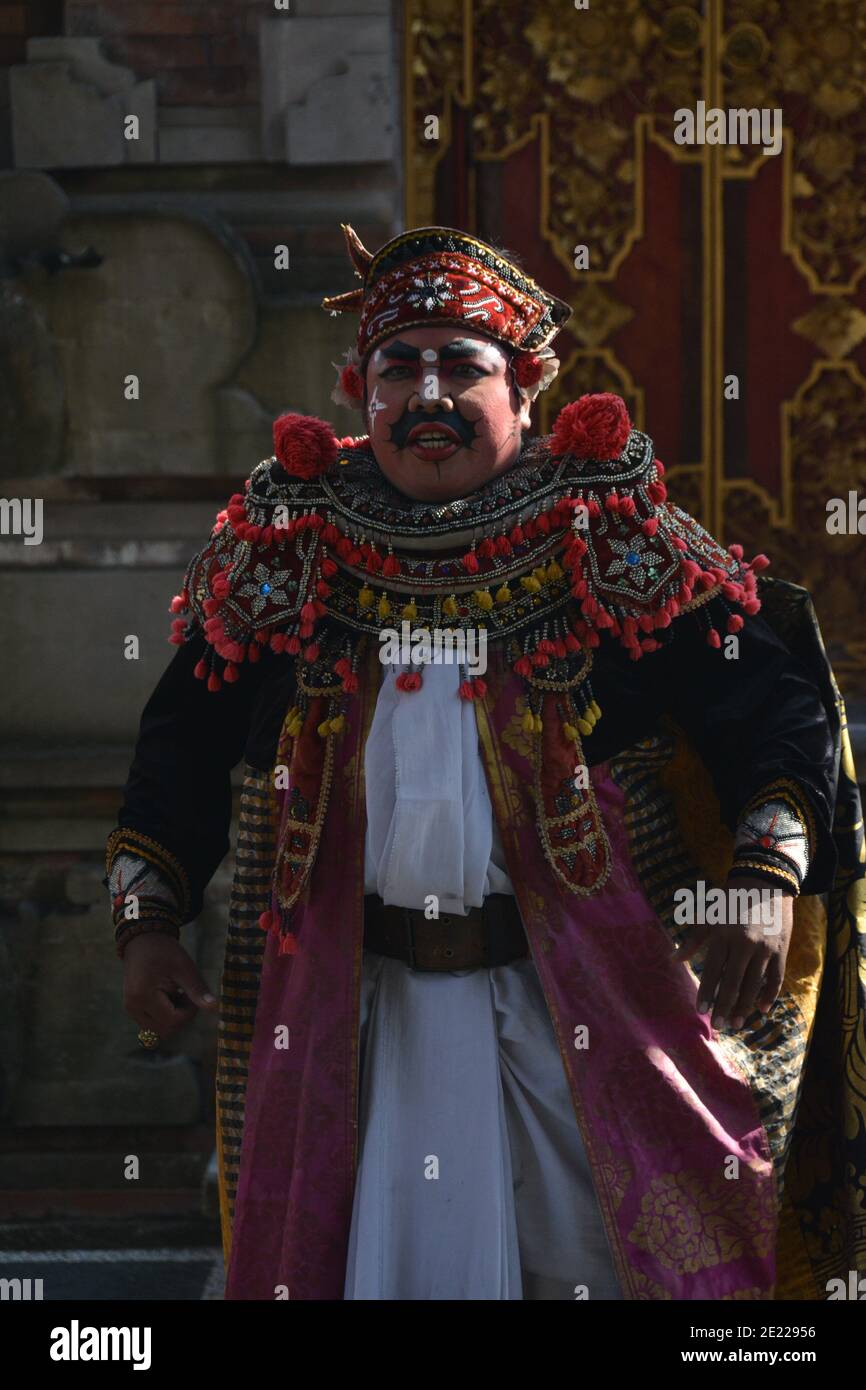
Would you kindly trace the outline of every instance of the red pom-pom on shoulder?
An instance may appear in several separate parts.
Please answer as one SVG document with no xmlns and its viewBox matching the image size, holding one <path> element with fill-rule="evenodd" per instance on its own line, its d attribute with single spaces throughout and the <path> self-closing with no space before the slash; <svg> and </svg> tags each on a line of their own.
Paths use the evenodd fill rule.
<svg viewBox="0 0 866 1390">
<path fill-rule="evenodd" d="M 601 461 L 609 461 L 619 458 L 629 438 L 631 423 L 625 403 L 619 395 L 604 392 L 585 395 L 563 407 L 558 416 L 552 432 L 550 448 L 554 455 L 570 454 L 575 457 Z"/>
<path fill-rule="evenodd" d="M 290 476 L 302 479 L 310 479 L 322 475 L 335 464 L 338 450 L 338 442 L 330 425 L 315 417 L 292 413 L 285 413 L 274 422 L 273 431 L 275 454 L 285 470 Z"/>
</svg>

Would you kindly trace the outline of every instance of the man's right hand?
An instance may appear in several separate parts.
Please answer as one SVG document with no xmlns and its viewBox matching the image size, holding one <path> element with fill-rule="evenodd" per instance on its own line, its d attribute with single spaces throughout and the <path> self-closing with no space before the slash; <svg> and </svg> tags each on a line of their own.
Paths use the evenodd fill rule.
<svg viewBox="0 0 866 1390">
<path fill-rule="evenodd" d="M 133 937 L 123 950 L 124 988 L 123 1000 L 126 1011 L 142 1029 L 151 1029 L 162 1039 L 169 1037 L 194 1018 L 199 1007 L 212 1012 L 218 1010 L 218 1002 L 199 973 L 194 961 L 175 938 L 162 931 L 148 931 Z"/>
</svg>

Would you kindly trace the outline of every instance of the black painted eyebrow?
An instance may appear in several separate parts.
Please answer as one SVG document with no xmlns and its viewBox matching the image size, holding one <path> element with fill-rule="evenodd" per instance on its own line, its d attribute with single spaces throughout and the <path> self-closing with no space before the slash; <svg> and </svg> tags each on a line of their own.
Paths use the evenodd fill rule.
<svg viewBox="0 0 866 1390">
<path fill-rule="evenodd" d="M 439 350 L 440 360 L 458 357 L 477 356 L 484 355 L 486 346 L 472 340 L 455 340 L 444 345 Z"/>
<path fill-rule="evenodd" d="M 416 361 L 420 356 L 420 349 L 416 347 L 402 342 L 398 340 L 389 346 L 381 349 L 382 355 L 387 358 L 393 358 L 408 361 Z"/>
</svg>

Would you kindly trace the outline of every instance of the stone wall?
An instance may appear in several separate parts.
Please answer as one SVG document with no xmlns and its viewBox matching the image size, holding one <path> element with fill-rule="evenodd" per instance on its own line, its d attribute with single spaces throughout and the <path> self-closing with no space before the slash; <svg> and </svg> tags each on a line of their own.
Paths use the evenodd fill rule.
<svg viewBox="0 0 866 1390">
<path fill-rule="evenodd" d="M 102 848 L 115 817 L 141 707 L 169 658 L 167 604 L 192 553 L 206 540 L 215 512 L 271 446 L 270 422 L 286 408 L 319 415 L 346 433 L 356 420 L 330 401 L 335 362 L 353 340 L 356 322 L 322 312 L 320 299 L 355 283 L 339 224 L 349 220 L 373 249 L 401 228 L 399 8 L 384 0 L 294 0 L 287 15 L 270 3 L 101 0 L 23 6 L 0 2 L 0 151 L 7 151 L 0 188 L 0 494 L 43 502 L 43 542 L 0 533 L 0 608 L 4 651 L 15 653 L 0 725 L 0 1187 L 62 1204 L 64 1188 L 127 1191 L 118 1160 L 152 1131 L 149 1189 L 193 1183 L 202 1170 L 212 1136 L 213 1019 L 200 1021 L 155 1058 L 144 1057 L 123 1011 L 102 878 Z M 228 860 L 209 891 L 205 913 L 185 936 L 212 985 L 218 980 L 230 868 Z M 139 660 L 124 660 L 123 640 L 131 632 L 140 638 Z M 276 268 L 277 246 L 289 248 L 289 268 Z M 127 139 L 128 117 L 137 116 L 137 137 Z"/>
<path fill-rule="evenodd" d="M 232 104 L 257 105 L 259 84 L 258 29 L 263 14 L 274 10 L 256 0 L 129 0 L 73 0 L 65 5 L 65 35 L 100 38 L 110 59 L 157 81 L 161 106 L 220 108 Z"/>
</svg>

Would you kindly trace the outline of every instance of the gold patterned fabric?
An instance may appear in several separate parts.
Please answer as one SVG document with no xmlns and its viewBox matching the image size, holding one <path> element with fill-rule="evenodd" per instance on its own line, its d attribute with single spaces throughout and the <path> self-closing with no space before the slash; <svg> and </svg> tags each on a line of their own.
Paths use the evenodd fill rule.
<svg viewBox="0 0 866 1390">
<path fill-rule="evenodd" d="M 276 845 L 277 817 L 272 773 L 247 768 L 242 790 L 236 856 L 236 865 L 229 912 L 229 922 L 221 995 L 216 1088 L 218 1145 L 220 1164 L 220 1200 L 224 1250 L 227 1260 L 240 1162 L 247 1076 L 266 937 L 257 920 L 268 906 Z"/>
<path fill-rule="evenodd" d="M 814 610 L 806 590 L 780 581 L 764 580 L 762 586 L 765 616 L 821 687 L 840 758 L 834 828 L 839 865 L 826 908 L 821 898 L 801 897 L 794 904 L 795 922 L 782 992 L 770 1014 L 753 1026 L 719 1037 L 733 1066 L 746 1076 L 768 1138 L 776 1171 L 781 1217 L 777 1256 L 776 1298 L 826 1299 L 828 1280 L 866 1269 L 866 855 L 860 799 L 848 740 L 844 704 L 828 664 Z M 634 865 L 646 893 L 674 941 L 684 932 L 673 920 L 674 890 L 701 880 L 723 885 L 731 861 L 732 837 L 721 821 L 708 773 L 678 729 L 645 740 L 614 760 L 611 773 L 626 794 L 626 819 Z M 735 1214 L 700 1192 L 689 1216 L 687 1172 L 670 1188 L 649 1193 L 636 1235 L 638 1242 L 656 1241 L 670 1225 L 669 1257 L 688 1269 L 688 1262 L 707 1254 L 677 1233 L 700 1230 L 700 1241 L 720 1251 L 736 1237 Z"/>
</svg>

